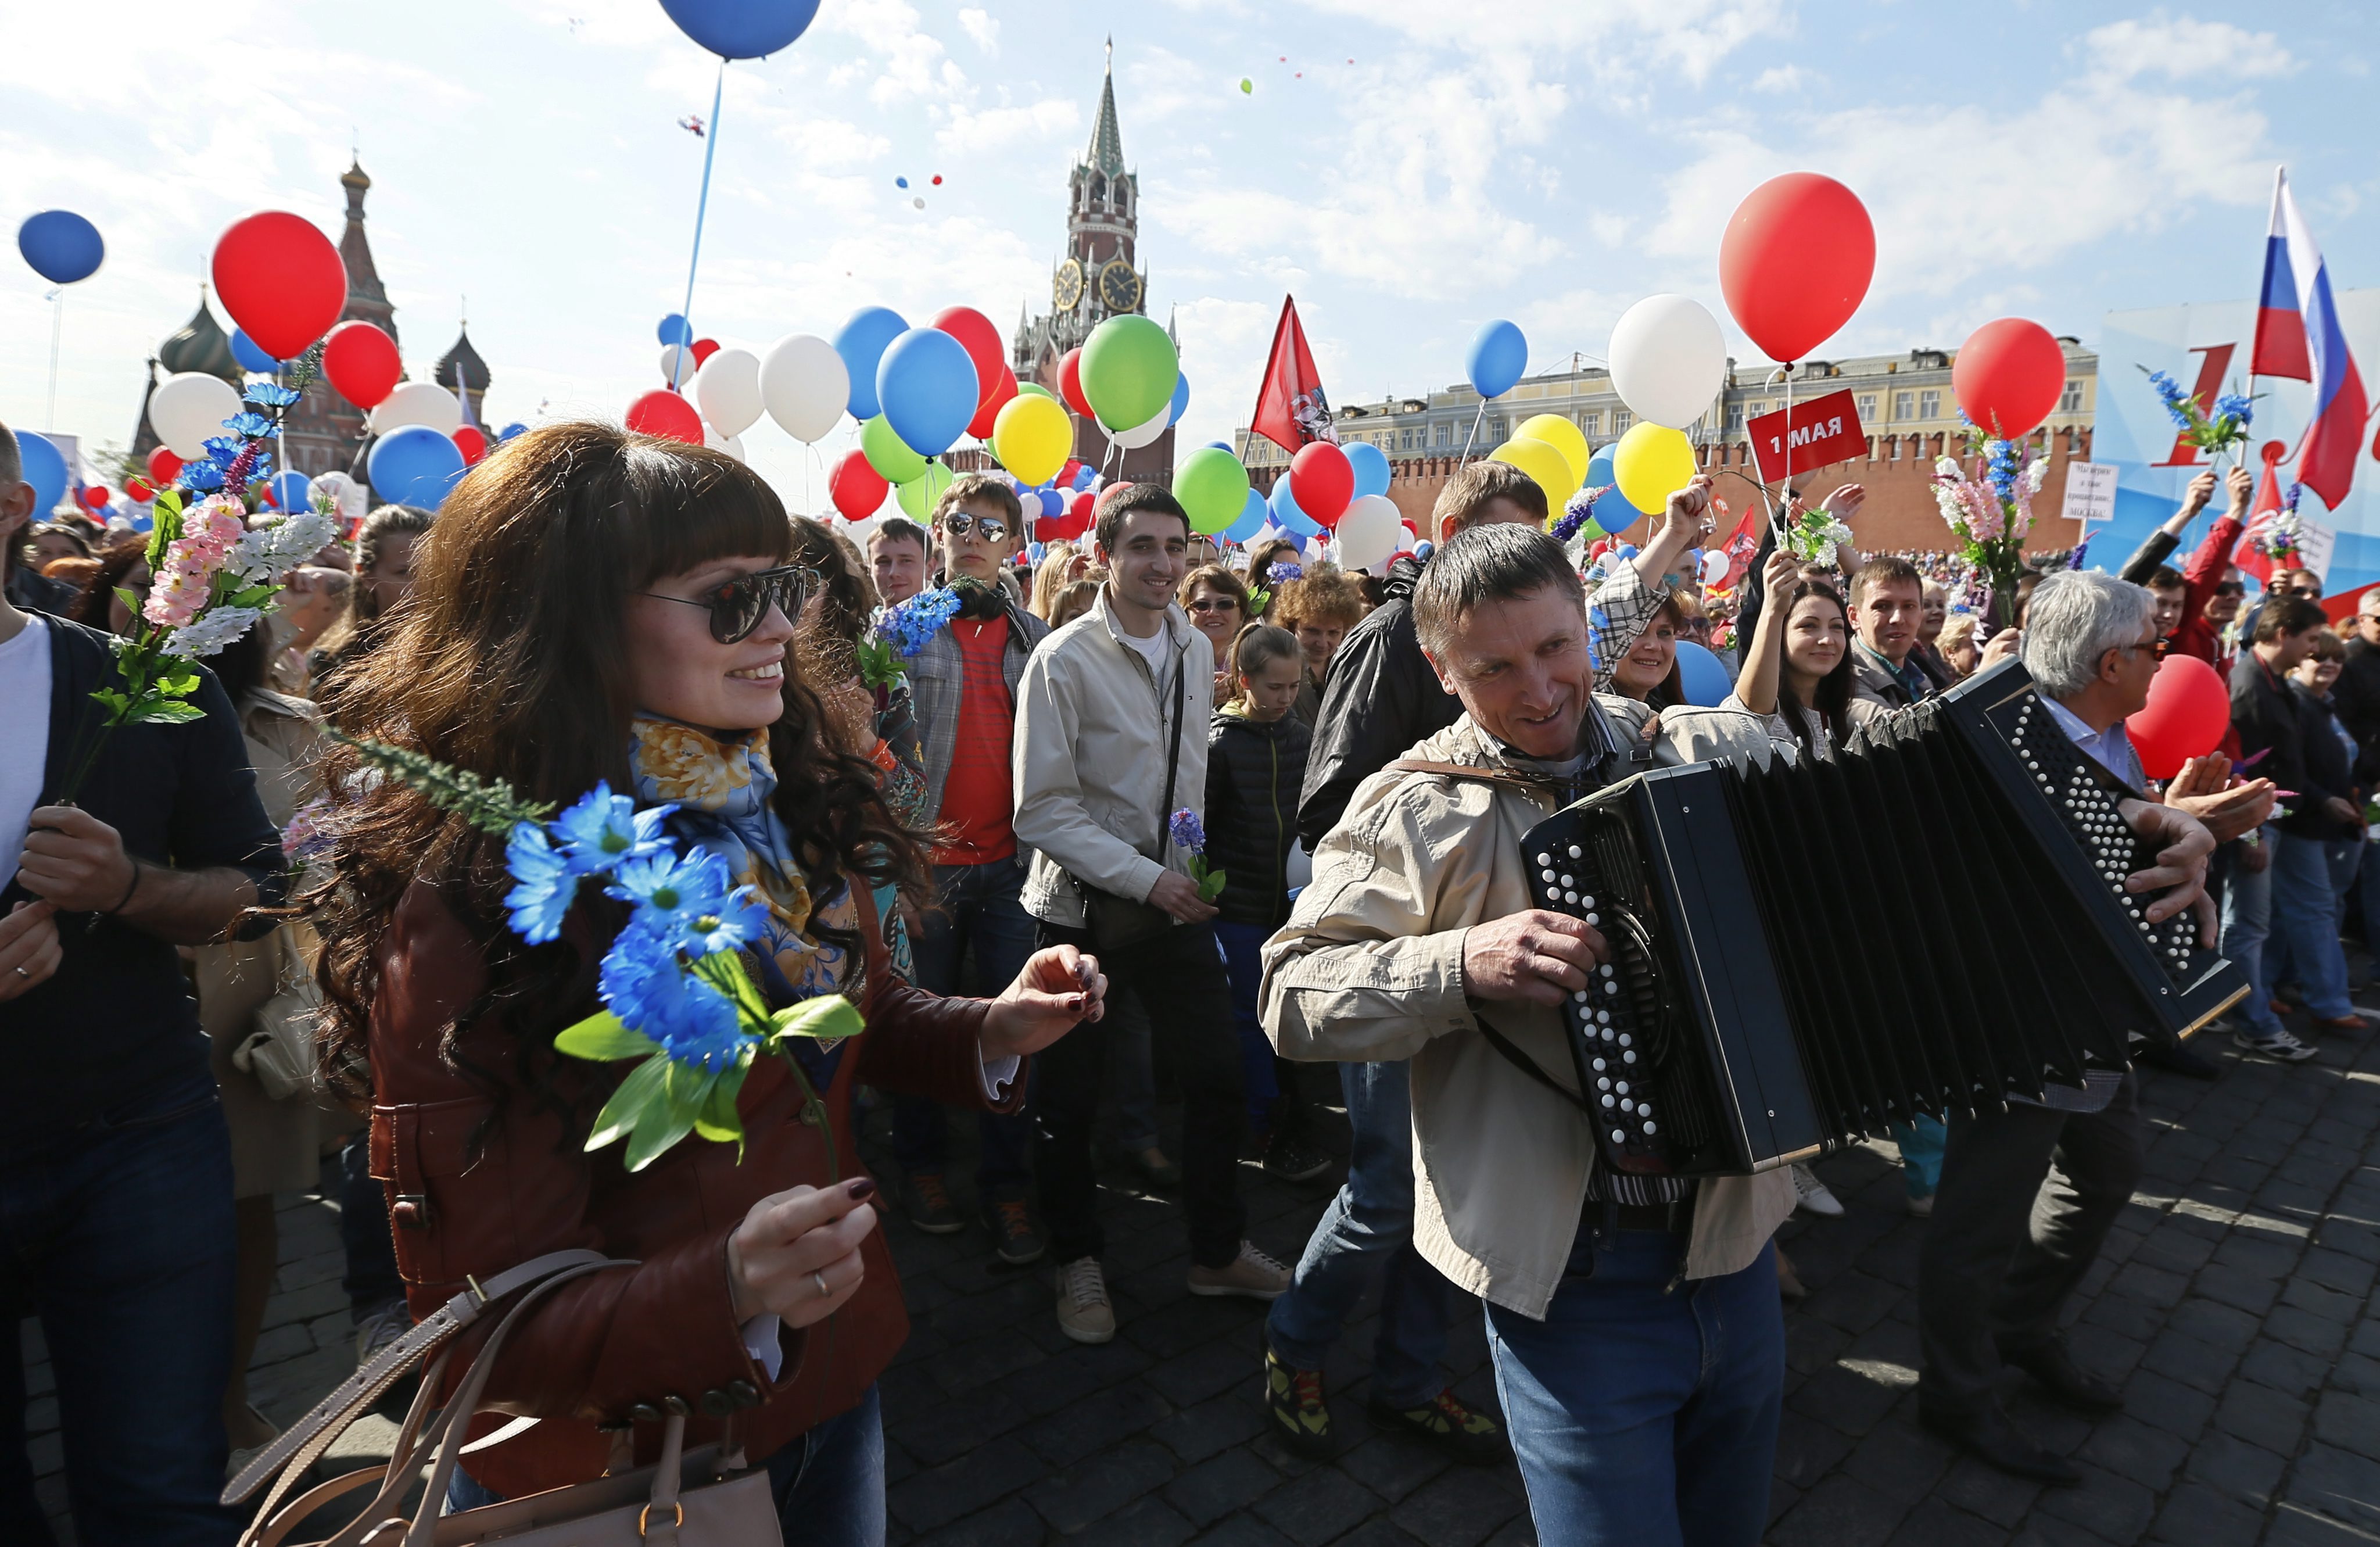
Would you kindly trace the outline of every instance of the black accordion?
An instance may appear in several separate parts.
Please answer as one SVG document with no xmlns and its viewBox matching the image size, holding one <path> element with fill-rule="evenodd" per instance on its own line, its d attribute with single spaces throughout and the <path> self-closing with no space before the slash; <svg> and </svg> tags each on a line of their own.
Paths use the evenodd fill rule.
<svg viewBox="0 0 2380 1547">
<path fill-rule="evenodd" d="M 1915 1117 L 1985 1111 L 2124 1071 L 2135 1039 L 2168 1042 L 2194 1030 L 2249 992 L 2240 970 L 2198 943 L 2192 911 L 2153 926 L 2123 881 L 2155 858 L 2118 816 L 2125 787 L 2066 736 L 2020 664 L 2011 661 L 1859 732 L 1833 759 L 1715 761 L 1643 774 L 1601 790 L 1533 828 L 1524 845 L 1536 905 L 1594 923 L 1612 945 L 1611 959 L 1563 1006 L 1567 1041 L 1603 1163 L 1624 1174 L 1742 1175 L 1810 1157 Z"/>
</svg>

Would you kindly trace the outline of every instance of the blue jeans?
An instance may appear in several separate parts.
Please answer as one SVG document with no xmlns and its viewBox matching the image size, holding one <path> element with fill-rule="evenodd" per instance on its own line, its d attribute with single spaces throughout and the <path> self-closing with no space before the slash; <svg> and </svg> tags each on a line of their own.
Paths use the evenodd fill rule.
<svg viewBox="0 0 2380 1547">
<path fill-rule="evenodd" d="M 241 1517 L 216 1503 L 229 1449 L 220 1413 L 231 1366 L 235 1243 L 230 1144 L 219 1102 L 211 1082 L 152 1092 L 47 1143 L 0 1150 L 0 1309 L 10 1315 L 8 1335 L 0 1338 L 0 1541 L 42 1544 L 54 1540 L 35 1496 L 26 1447 L 24 1372 L 12 1317 L 28 1311 L 40 1315 L 56 1381 L 69 1504 L 80 1541 L 90 1544 L 231 1544 L 240 1533 Z"/>
<path fill-rule="evenodd" d="M 1583 1223 L 1564 1276 L 1543 1322 L 1489 1302 L 1486 1316 L 1500 1394 L 1539 1541 L 1578 1547 L 1753 1547 L 1764 1530 L 1781 1409 L 1785 1339 L 1771 1243 L 1748 1268 L 1724 1277 L 1677 1283 L 1687 1238 L 1682 1234 L 1617 1231 L 1599 1243 Z"/>
<path fill-rule="evenodd" d="M 1269 1346 L 1282 1361 L 1299 1370 L 1320 1370 L 1376 1268 L 1382 1273 L 1380 1317 L 1373 1360 L 1372 1395 L 1399 1410 L 1422 1406 L 1442 1389 L 1437 1364 L 1446 1346 L 1456 1290 L 1412 1245 L 1414 1191 L 1408 1065 L 1396 1062 L 1339 1066 L 1353 1141 L 1347 1178 L 1318 1224 L 1297 1266 L 1291 1288 L 1272 1303 L 1266 1324 Z"/>
<path fill-rule="evenodd" d="M 2272 933 L 2263 957 L 2260 987 L 2267 996 L 2284 981 L 2294 979 L 2303 992 L 2306 1009 L 2319 1017 L 2337 1019 L 2353 1015 L 2340 935 L 2347 888 L 2351 884 L 2363 845 L 2356 839 L 2326 840 L 2281 833 L 2271 871 Z"/>
<path fill-rule="evenodd" d="M 1274 1050 L 1261 1025 L 1258 1000 L 1261 979 L 1261 947 L 1273 932 L 1262 926 L 1217 921 L 1215 928 L 1228 963 L 1234 1019 L 1238 1033 L 1251 1132 L 1266 1133 L 1281 1093 L 1274 1066 Z"/>
<path fill-rule="evenodd" d="M 1921 1114 L 1912 1123 L 1892 1125 L 1890 1134 L 1900 1151 L 1906 1192 L 1911 1199 L 1930 1198 L 1939 1186 L 1948 1128 L 1941 1119 Z"/>
<path fill-rule="evenodd" d="M 885 1471 L 886 1456 L 878 1388 L 872 1384 L 856 1407 L 812 1428 L 766 1458 L 786 1547 L 881 1547 L 887 1533 Z M 450 1481 L 443 1513 L 451 1514 L 503 1502 L 457 1467 Z"/>
<path fill-rule="evenodd" d="M 2241 969 L 2251 985 L 2251 992 L 2235 1011 L 2253 1037 L 2267 1038 L 2284 1029 L 2269 1006 L 2269 984 L 2265 975 L 2263 958 L 2272 931 L 2273 875 L 2271 868 L 2254 871 L 2235 857 L 2227 878 L 2221 909 L 2220 953 Z M 2277 852 L 2278 831 L 2267 824 L 2260 838 L 2267 855 Z"/>
<path fill-rule="evenodd" d="M 1032 951 L 1035 925 L 1019 902 L 1026 869 L 1021 859 L 1014 858 L 980 864 L 935 867 L 937 907 L 924 915 L 914 949 L 919 986 L 944 996 L 958 994 L 961 961 L 970 942 L 976 954 L 978 990 L 989 996 L 1003 992 L 1023 968 Z M 905 1175 L 941 1172 L 948 1163 L 948 1127 L 943 1108 L 928 1098 L 903 1095 L 892 1098 L 892 1151 Z M 982 1190 L 1027 1185 L 1026 1155 L 1032 1134 L 1029 1091 L 1027 1107 L 1013 1114 L 978 1113 L 978 1187 Z"/>
</svg>

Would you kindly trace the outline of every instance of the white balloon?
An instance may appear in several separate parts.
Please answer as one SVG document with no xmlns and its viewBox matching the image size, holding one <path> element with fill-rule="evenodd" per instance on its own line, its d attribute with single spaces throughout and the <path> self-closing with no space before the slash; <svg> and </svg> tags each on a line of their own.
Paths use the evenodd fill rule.
<svg viewBox="0 0 2380 1547">
<path fill-rule="evenodd" d="M 844 534 L 864 553 L 868 540 L 873 534 L 881 519 L 880 516 L 872 514 L 867 517 L 849 521 L 843 530 Z"/>
<path fill-rule="evenodd" d="M 334 470 L 315 477 L 310 483 L 310 493 L 328 496 L 341 518 L 350 522 L 361 520 L 368 514 L 370 490 L 344 471 Z"/>
<path fill-rule="evenodd" d="M 747 349 L 723 347 L 713 352 L 695 374 L 692 396 L 703 419 L 727 436 L 739 435 L 760 419 L 763 409 L 759 359 Z"/>
<path fill-rule="evenodd" d="M 449 388 L 429 382 L 400 383 L 369 415 L 369 427 L 374 434 L 383 434 L 408 425 L 423 425 L 451 436 L 462 424 L 461 404 Z"/>
<path fill-rule="evenodd" d="M 666 384 L 680 390 L 691 380 L 697 369 L 697 364 L 689 346 L 668 345 L 662 347 L 658 368 Z"/>
<path fill-rule="evenodd" d="M 785 432 L 798 441 L 813 445 L 831 432 L 844 415 L 850 394 L 849 372 L 842 357 L 827 340 L 813 335 L 789 335 L 772 345 L 759 364 L 759 387 L 767 412 Z"/>
<path fill-rule="evenodd" d="M 1705 553 L 1701 566 L 1701 580 L 1704 585 L 1715 585 L 1724 579 L 1730 567 L 1730 562 L 1729 556 L 1724 551 L 1714 549 Z"/>
<path fill-rule="evenodd" d="M 1718 322 L 1706 308 L 1687 297 L 1665 294 L 1646 298 L 1630 308 L 1615 325 L 1608 357 L 1614 389 L 1640 420 L 1682 431 L 1709 410 L 1724 384 L 1726 365 L 1724 340 Z"/>
<path fill-rule="evenodd" d="M 204 441 L 228 433 L 223 422 L 241 412 L 241 394 L 220 379 L 201 372 L 173 373 L 158 384 L 149 399 L 149 420 L 160 438 L 175 455 L 188 461 L 205 456 Z"/>
<path fill-rule="evenodd" d="M 745 450 L 739 435 L 722 433 L 715 425 L 706 421 L 703 426 L 705 445 L 726 453 L 739 462 L 746 461 Z"/>
<path fill-rule="evenodd" d="M 1366 495 L 1350 504 L 1334 530 L 1343 568 L 1368 569 L 1390 556 L 1400 546 L 1404 533 L 1402 514 L 1387 495 Z"/>
<path fill-rule="evenodd" d="M 1126 449 L 1136 449 L 1151 444 L 1162 434 L 1171 422 L 1171 407 L 1170 403 L 1149 420 L 1139 425 L 1122 430 L 1108 429 L 1102 421 L 1101 428 L 1117 446 Z"/>
</svg>

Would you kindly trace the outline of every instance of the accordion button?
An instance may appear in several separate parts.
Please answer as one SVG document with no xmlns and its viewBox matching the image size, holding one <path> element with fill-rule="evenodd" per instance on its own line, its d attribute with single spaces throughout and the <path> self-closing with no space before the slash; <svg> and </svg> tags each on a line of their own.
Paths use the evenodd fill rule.
<svg viewBox="0 0 2380 1547">
<path fill-rule="evenodd" d="M 1636 1061 L 1636 1054 L 1633 1051 L 1629 1051 L 1622 1054 L 1623 1062 L 1633 1065 Z"/>
<path fill-rule="evenodd" d="M 1597 1083 L 1598 1090 L 1609 1090 L 1612 1089 L 1613 1083 L 1609 1078 L 1598 1078 Z M 1597 1059 L 1595 1066 L 1599 1070 L 1605 1066 L 1603 1060 Z"/>
<path fill-rule="evenodd" d="M 1619 1045 L 1624 1048 L 1631 1045 L 1631 1037 L 1625 1033 L 1621 1033 L 1618 1038 Z"/>
<path fill-rule="evenodd" d="M 1550 853 L 1540 852 L 1536 857 L 1537 863 L 1541 866 L 1548 866 L 1553 862 Z"/>
<path fill-rule="evenodd" d="M 1615 1127 L 1610 1134 L 1611 1141 L 1615 1144 L 1623 1144 L 1626 1140 L 1626 1136 L 1623 1130 Z"/>
<path fill-rule="evenodd" d="M 1613 978 L 1616 969 L 1609 962 L 1601 965 L 1599 969 L 1602 976 L 1607 979 Z"/>
<path fill-rule="evenodd" d="M 1599 915 L 1593 911 L 1588 911 L 1585 915 L 1585 921 L 1591 926 L 1599 924 Z M 1593 899 L 1587 899 L 1590 903 Z"/>
<path fill-rule="evenodd" d="M 1613 1088 L 1621 1094 L 1627 1094 L 1629 1088 L 1626 1081 L 1622 1078 Z"/>
<path fill-rule="evenodd" d="M 1576 859 L 1582 858 L 1583 850 L 1579 846 L 1572 845 L 1567 849 L 1569 859 Z"/>
<path fill-rule="evenodd" d="M 1596 904 L 1595 898 L 1590 895 L 1584 897 L 1583 902 L 1584 906 L 1590 907 L 1594 907 Z"/>
<path fill-rule="evenodd" d="M 1643 1130 L 1645 1135 L 1652 1136 L 1658 1131 L 1655 1122 L 1648 1120 L 1643 1124 Z"/>
<path fill-rule="evenodd" d="M 1614 1097 L 1607 1093 L 1600 1096 L 1600 1103 L 1606 1107 L 1611 1107 L 1614 1103 Z"/>
<path fill-rule="evenodd" d="M 1565 873 L 1560 875 L 1559 879 L 1559 884 L 1565 888 L 1572 887 L 1575 883 L 1575 879 L 1572 875 Z"/>
<path fill-rule="evenodd" d="M 1597 1057 L 1592 1061 L 1592 1068 L 1599 1074 L 1607 1068 L 1607 1061 L 1600 1057 Z"/>
<path fill-rule="evenodd" d="M 1562 899 L 1565 903 L 1574 907 L 1578 906 L 1580 902 L 1580 895 L 1574 891 L 1570 891 L 1562 894 Z"/>
<path fill-rule="evenodd" d="M 1618 1104 L 1622 1113 L 1633 1113 L 1635 1109 L 1635 1103 L 1631 1100 L 1622 1099 Z"/>
<path fill-rule="evenodd" d="M 1541 880 L 1549 886 L 1556 884 L 1556 876 L 1553 871 L 1549 869 L 1541 871 Z"/>
</svg>

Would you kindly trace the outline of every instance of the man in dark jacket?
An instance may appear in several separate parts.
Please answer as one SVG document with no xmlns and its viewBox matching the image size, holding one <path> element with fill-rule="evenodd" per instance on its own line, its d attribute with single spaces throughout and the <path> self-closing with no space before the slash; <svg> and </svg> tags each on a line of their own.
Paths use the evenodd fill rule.
<svg viewBox="0 0 2380 1547">
<path fill-rule="evenodd" d="M 2314 602 L 2278 591 L 2269 596 L 2259 614 L 2252 643 L 2235 664 L 2230 680 L 2231 718 L 2245 760 L 2254 760 L 2256 773 L 2302 802 L 2322 798 L 2306 794 L 2302 715 L 2285 678 L 2311 650 L 2313 637 L 2327 620 Z M 2245 1025 L 2233 1038 L 2240 1047 L 2281 1061 L 2301 1062 L 2313 1052 L 2287 1030 L 2270 1007 L 2273 984 L 2263 967 L 2266 940 L 2285 917 L 2296 918 L 2311 905 L 2302 883 L 2282 881 L 2279 860 L 2285 843 L 2281 822 L 2269 822 L 2258 838 L 2259 859 L 2235 865 L 2223 901 L 2222 954 L 2240 966 L 2255 986 L 2239 1009 Z M 2343 985 L 2308 983 L 2310 1007 L 2317 1017 L 2353 1017 Z M 2298 930 L 2291 934 L 2292 954 L 2296 949 Z"/>
<path fill-rule="evenodd" d="M 2345 647 L 2345 659 L 2333 696 L 2336 714 L 2358 746 L 2355 772 L 2357 783 L 2367 788 L 2380 787 L 2380 586 L 2363 591 L 2352 621 L 2352 632 Z"/>
</svg>

